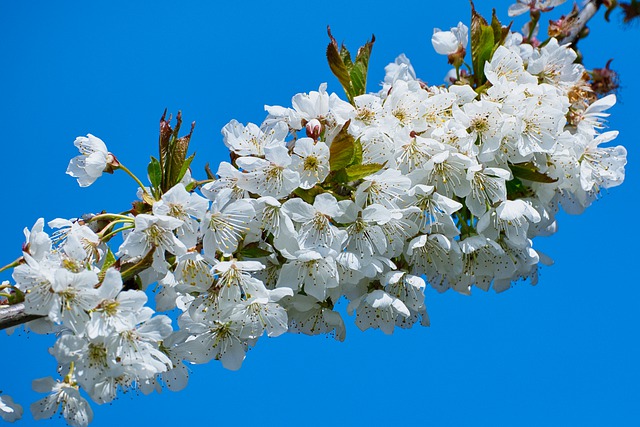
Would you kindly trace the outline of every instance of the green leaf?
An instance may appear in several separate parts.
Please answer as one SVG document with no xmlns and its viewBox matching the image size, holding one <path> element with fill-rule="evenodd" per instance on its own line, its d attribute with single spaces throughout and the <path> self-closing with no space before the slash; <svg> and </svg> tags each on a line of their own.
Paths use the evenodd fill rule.
<svg viewBox="0 0 640 427">
<path fill-rule="evenodd" d="M 339 54 L 342 61 L 348 69 L 352 67 L 353 65 L 352 59 L 349 51 L 343 43 L 340 48 L 340 50 Z M 336 41 L 336 45 L 337 47 L 337 43 Z"/>
<path fill-rule="evenodd" d="M 477 86 L 481 86 L 485 81 L 484 68 L 485 62 L 490 60 L 495 43 L 494 34 L 494 28 L 487 23 L 486 19 L 476 12 L 475 8 L 471 2 L 472 10 L 471 37 L 471 48 L 473 69 Z"/>
<path fill-rule="evenodd" d="M 184 163 L 185 163 L 190 140 L 193 130 L 193 125 L 189 134 L 180 138 L 176 139 L 171 151 L 169 170 L 166 175 L 166 186 L 162 188 L 165 192 L 168 190 L 180 181 L 179 177 L 183 168 Z"/>
<path fill-rule="evenodd" d="M 239 251 L 239 255 L 241 259 L 244 258 L 260 258 L 270 256 L 271 252 L 258 247 L 258 243 L 253 243 L 244 247 Z"/>
<path fill-rule="evenodd" d="M 507 27 L 503 27 L 496 14 L 496 10 L 493 8 L 491 25 L 494 35 L 494 45 L 491 56 L 499 46 L 504 44 L 507 36 L 510 32 L 511 27 L 513 23 L 512 21 Z"/>
<path fill-rule="evenodd" d="M 332 35 L 329 26 L 328 29 L 328 34 L 330 38 L 330 42 L 327 48 L 326 54 L 329 65 L 332 72 L 335 75 L 345 91 L 350 103 L 353 101 L 354 94 L 351 84 L 351 79 L 349 71 L 345 63 L 345 59 L 349 58 L 348 52 L 344 46 L 339 50 L 337 42 Z M 346 55 L 344 55 L 344 51 L 346 51 Z M 341 55 L 341 50 L 342 50 L 343 55 Z"/>
<path fill-rule="evenodd" d="M 159 144 L 160 152 L 160 158 L 159 162 L 161 167 L 162 177 L 160 188 L 163 194 L 180 181 L 183 168 L 185 162 L 190 141 L 195 126 L 195 122 L 192 123 L 189 134 L 182 137 L 178 137 L 179 132 L 182 122 L 182 115 L 179 111 L 176 117 L 176 124 L 174 129 L 171 128 L 170 123 L 171 117 L 167 120 L 165 119 L 166 109 L 160 121 L 160 140 Z"/>
<path fill-rule="evenodd" d="M 330 147 L 330 171 L 337 171 L 351 165 L 356 158 L 357 152 L 357 146 L 356 141 L 353 136 L 349 134 L 348 129 L 350 122 L 350 120 L 345 123 L 340 131 L 333 140 Z M 361 145 L 360 148 L 360 152 L 359 156 L 361 156 Z"/>
<path fill-rule="evenodd" d="M 352 84 L 355 96 L 358 96 L 366 93 L 366 85 L 369 62 L 373 46 L 375 42 L 375 37 L 373 34 L 370 41 L 369 41 L 363 46 L 359 48 L 356 56 L 356 60 L 354 65 L 350 72 Z"/>
<path fill-rule="evenodd" d="M 349 166 L 361 165 L 362 164 L 363 156 L 363 152 L 362 145 L 359 138 L 354 141 L 354 154 L 353 159 Z"/>
<path fill-rule="evenodd" d="M 375 173 L 382 169 L 384 165 L 377 163 L 370 163 L 368 164 L 353 165 L 346 168 L 345 171 L 348 181 L 354 181 L 358 180 Z"/>
<path fill-rule="evenodd" d="M 166 116 L 167 111 L 166 108 L 160 120 L 159 152 L 159 161 L 162 169 L 165 163 L 170 140 L 173 134 L 173 130 L 170 125 L 171 115 L 167 121 Z M 179 128 L 182 119 L 179 119 L 177 127 Z"/>
<path fill-rule="evenodd" d="M 367 69 L 361 64 L 357 63 L 351 68 L 350 73 L 351 83 L 353 91 L 354 97 L 361 95 L 366 93 L 366 89 Z"/>
<path fill-rule="evenodd" d="M 209 163 L 206 163 L 204 168 L 208 179 L 213 180 L 217 179 L 216 178 L 215 175 L 211 170 Z"/>
<path fill-rule="evenodd" d="M 313 204 L 317 195 L 323 193 L 324 191 L 322 188 L 316 185 L 310 189 L 304 190 L 306 189 L 298 188 L 292 192 L 297 196 L 302 199 L 309 204 Z"/>
<path fill-rule="evenodd" d="M 103 265 L 99 273 L 99 279 L 101 282 L 104 278 L 107 270 L 111 267 L 116 263 L 116 259 L 111 249 L 107 248 L 107 253 L 106 253 Z"/>
<path fill-rule="evenodd" d="M 506 181 L 507 197 L 508 200 L 516 200 L 532 196 L 533 192 L 530 188 L 526 186 L 515 176 L 512 180 Z"/>
<path fill-rule="evenodd" d="M 154 188 L 160 188 L 161 183 L 162 179 L 162 172 L 161 168 L 160 163 L 155 157 L 151 157 L 151 160 L 149 164 L 147 169 L 149 181 Z"/>
<path fill-rule="evenodd" d="M 528 163 L 512 164 L 509 165 L 512 172 L 515 177 L 526 180 L 541 183 L 553 183 L 558 180 L 543 173 L 539 172 L 534 164 L 530 162 L 526 162 Z"/>
<path fill-rule="evenodd" d="M 12 287 L 13 292 L 8 296 L 7 300 L 10 306 L 11 305 L 21 303 L 25 301 L 25 294 L 19 289 L 15 287 Z"/>
<path fill-rule="evenodd" d="M 494 8 L 492 11 L 492 16 L 491 25 L 494 35 L 494 40 L 501 40 L 502 38 L 502 25 L 498 18 L 497 19 L 496 11 Z"/>
<path fill-rule="evenodd" d="M 176 181 L 176 184 L 182 180 L 190 166 L 190 165 L 193 160 L 195 156 L 195 153 L 190 156 L 184 161 L 181 169 Z"/>
<path fill-rule="evenodd" d="M 344 90 L 348 99 L 352 104 L 355 97 L 366 93 L 366 85 L 369 61 L 375 38 L 374 36 L 363 46 L 358 49 L 355 62 L 353 62 L 349 51 L 343 44 L 339 47 L 337 42 L 333 36 L 328 26 L 328 33 L 330 40 L 326 53 L 328 62 L 331 70 L 338 79 Z"/>
<path fill-rule="evenodd" d="M 121 274 L 123 282 L 125 282 L 152 266 L 153 260 L 153 256 L 156 248 L 154 247 L 142 258 L 136 262 L 131 262 L 123 264 L 120 267 Z"/>
</svg>

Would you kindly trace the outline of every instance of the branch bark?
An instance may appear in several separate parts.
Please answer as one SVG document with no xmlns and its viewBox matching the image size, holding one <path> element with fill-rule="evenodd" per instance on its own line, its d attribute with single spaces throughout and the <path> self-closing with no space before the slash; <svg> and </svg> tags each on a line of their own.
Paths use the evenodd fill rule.
<svg viewBox="0 0 640 427">
<path fill-rule="evenodd" d="M 25 311 L 25 307 L 24 303 L 17 304 L 6 306 L 0 306 L 0 330 L 2 330 L 28 322 L 43 317 L 39 315 L 27 314 Z"/>
<path fill-rule="evenodd" d="M 588 22 L 598 11 L 602 3 L 602 0 L 592 0 L 587 3 L 579 13 L 576 19 L 575 24 L 572 28 L 567 36 L 562 39 L 560 44 L 566 44 L 568 43 L 575 44 L 577 40 L 579 35 L 583 30 L 586 26 Z"/>
</svg>

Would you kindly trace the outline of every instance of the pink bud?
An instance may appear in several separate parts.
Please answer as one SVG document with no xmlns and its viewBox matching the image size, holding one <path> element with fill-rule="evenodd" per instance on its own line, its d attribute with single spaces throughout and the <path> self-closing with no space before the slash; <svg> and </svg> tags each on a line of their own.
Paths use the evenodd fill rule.
<svg viewBox="0 0 640 427">
<path fill-rule="evenodd" d="M 315 141 L 317 141 L 320 135 L 322 130 L 322 126 L 319 120 L 315 119 L 312 119 L 307 123 L 306 128 L 306 132 L 307 136 L 311 138 Z"/>
</svg>

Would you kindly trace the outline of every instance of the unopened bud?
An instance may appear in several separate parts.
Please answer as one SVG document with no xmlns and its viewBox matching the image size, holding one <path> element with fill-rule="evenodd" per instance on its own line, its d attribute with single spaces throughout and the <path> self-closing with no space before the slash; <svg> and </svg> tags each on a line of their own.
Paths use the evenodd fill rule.
<svg viewBox="0 0 640 427">
<path fill-rule="evenodd" d="M 307 136 L 311 138 L 315 141 L 317 141 L 322 131 L 322 126 L 319 120 L 315 119 L 311 119 L 306 125 L 306 132 Z"/>
</svg>

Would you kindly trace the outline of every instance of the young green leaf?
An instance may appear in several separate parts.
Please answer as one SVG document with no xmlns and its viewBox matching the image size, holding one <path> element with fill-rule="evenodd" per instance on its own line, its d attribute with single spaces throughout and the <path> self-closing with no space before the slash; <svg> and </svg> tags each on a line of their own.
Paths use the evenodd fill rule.
<svg viewBox="0 0 640 427">
<path fill-rule="evenodd" d="M 183 162 L 182 167 L 179 174 L 178 175 L 176 181 L 176 183 L 180 182 L 184 177 L 186 173 L 189 168 L 191 163 L 195 157 L 195 153 L 190 156 Z"/>
<path fill-rule="evenodd" d="M 528 163 L 512 164 L 509 165 L 512 172 L 515 177 L 526 180 L 541 183 L 553 183 L 558 180 L 538 171 L 534 164 L 530 162 L 526 162 Z"/>
<path fill-rule="evenodd" d="M 144 257 L 138 260 L 133 262 L 129 262 L 119 265 L 123 282 L 125 282 L 152 266 L 154 253 L 156 249 L 154 246 Z"/>
<path fill-rule="evenodd" d="M 366 85 L 369 61 L 373 45 L 375 41 L 375 36 L 363 46 L 358 49 L 355 62 L 352 61 L 350 51 L 343 45 L 339 47 L 328 26 L 328 33 L 330 40 L 326 53 L 330 69 L 337 78 L 345 91 L 349 102 L 353 103 L 355 97 L 366 93 Z"/>
<path fill-rule="evenodd" d="M 165 119 L 166 113 L 166 109 L 160 121 L 160 140 L 159 144 L 160 154 L 160 158 L 159 162 L 161 167 L 162 177 L 160 188 L 163 193 L 167 191 L 180 181 L 182 172 L 186 159 L 191 136 L 195 126 L 195 122 L 192 123 L 189 134 L 182 137 L 177 137 L 182 123 L 182 116 L 180 111 L 177 115 L 175 128 L 171 128 L 170 123 L 171 117 L 167 120 Z"/>
<path fill-rule="evenodd" d="M 116 258 L 111 250 L 112 249 L 107 248 L 107 252 L 105 256 L 104 262 L 98 276 L 101 282 L 104 278 L 107 270 L 116 263 Z"/>
<path fill-rule="evenodd" d="M 268 250 L 262 249 L 258 247 L 258 243 L 253 243 L 243 247 L 239 252 L 239 259 L 252 258 L 260 258 L 268 256 L 272 254 Z"/>
<path fill-rule="evenodd" d="M 383 168 L 384 164 L 374 163 L 367 164 L 353 165 L 346 168 L 345 171 L 348 181 L 354 181 L 365 177 L 373 174 L 377 172 Z"/>
<path fill-rule="evenodd" d="M 494 35 L 494 45 L 492 55 L 499 46 L 504 44 L 507 36 L 510 32 L 511 27 L 513 23 L 512 21 L 507 27 L 503 27 L 497 16 L 495 8 L 492 12 L 492 18 L 491 25 Z"/>
<path fill-rule="evenodd" d="M 306 190 L 301 188 L 294 189 L 294 194 L 299 197 L 306 202 L 312 205 L 314 203 L 316 195 L 324 193 L 324 190 L 320 187 L 316 185 L 316 186 Z"/>
<path fill-rule="evenodd" d="M 330 146 L 330 155 L 329 162 L 331 171 L 337 171 L 351 165 L 356 157 L 356 150 L 357 152 L 356 142 L 353 136 L 349 134 L 348 129 L 350 123 L 349 119 L 343 126 L 339 133 L 335 137 Z"/>
<path fill-rule="evenodd" d="M 375 39 L 375 35 L 372 35 L 372 39 L 363 46 L 358 49 L 355 63 L 350 71 L 351 80 L 355 96 L 358 96 L 366 93 L 366 85 L 369 61 Z"/>
<path fill-rule="evenodd" d="M 349 71 L 345 62 L 346 58 L 350 64 L 350 56 L 344 45 L 339 49 L 337 42 L 331 33 L 330 27 L 327 27 L 330 42 L 327 48 L 326 54 L 329 65 L 332 72 L 335 75 L 342 86 L 350 102 L 352 102 L 354 95 L 353 89 L 351 83 L 351 79 Z"/>
<path fill-rule="evenodd" d="M 490 60 L 495 45 L 494 30 L 488 23 L 485 18 L 480 15 L 475 9 L 473 3 L 471 3 L 472 9 L 471 36 L 471 47 L 473 71 L 475 76 L 476 87 L 481 86 L 485 81 L 484 68 L 485 62 Z"/>
<path fill-rule="evenodd" d="M 149 181 L 153 188 L 160 188 L 161 183 L 162 179 L 162 172 L 161 168 L 160 163 L 155 157 L 151 157 L 151 160 L 147 168 Z"/>
<path fill-rule="evenodd" d="M 19 289 L 15 287 L 12 287 L 13 291 L 9 296 L 7 299 L 9 305 L 12 305 L 24 302 L 25 300 L 25 294 Z"/>
<path fill-rule="evenodd" d="M 170 161 L 168 168 L 169 172 L 165 175 L 166 182 L 163 188 L 163 192 L 168 190 L 180 181 L 180 175 L 187 157 L 187 153 L 191 137 L 195 126 L 195 122 L 193 122 L 189 134 L 175 140 L 175 142 L 171 150 Z"/>
<path fill-rule="evenodd" d="M 491 25 L 494 35 L 494 40 L 498 41 L 502 39 L 502 25 L 497 17 L 496 11 L 494 8 L 492 11 L 492 16 Z"/>
</svg>

